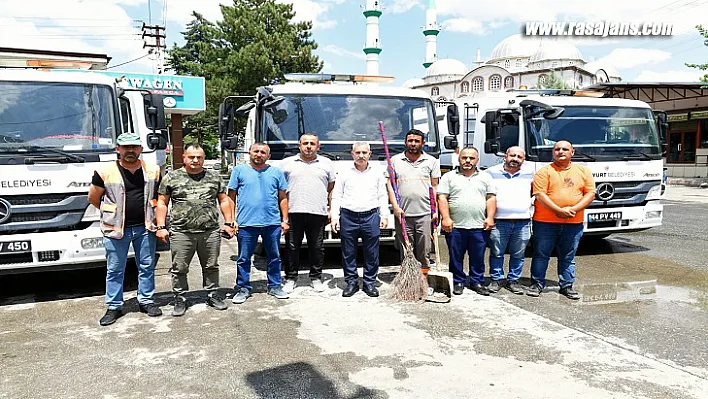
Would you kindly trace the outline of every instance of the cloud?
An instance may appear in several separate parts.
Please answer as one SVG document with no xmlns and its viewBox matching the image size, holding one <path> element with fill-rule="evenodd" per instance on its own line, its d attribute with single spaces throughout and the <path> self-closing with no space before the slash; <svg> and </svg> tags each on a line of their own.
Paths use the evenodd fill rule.
<svg viewBox="0 0 708 399">
<path fill-rule="evenodd" d="M 654 71 L 645 70 L 640 72 L 634 80 L 636 82 L 699 82 L 703 74 L 695 70 L 674 70 L 658 72 Z"/>
<path fill-rule="evenodd" d="M 366 55 L 362 52 L 358 51 L 353 51 L 345 49 L 335 45 L 325 45 L 319 49 L 323 52 L 336 55 L 341 57 L 361 59 L 366 59 Z"/>
<path fill-rule="evenodd" d="M 671 59 L 671 53 L 666 51 L 653 49 L 629 48 L 618 48 L 609 53 L 609 54 L 598 59 L 595 63 L 599 65 L 610 65 L 618 69 L 627 69 L 639 66 L 645 64 L 657 63 L 663 61 Z"/>
<path fill-rule="evenodd" d="M 483 26 L 481 22 L 467 19 L 463 18 L 454 18 L 443 21 L 441 24 L 442 28 L 446 31 L 459 32 L 465 32 L 480 35 L 484 34 Z"/>
<path fill-rule="evenodd" d="M 404 13 L 408 11 L 419 4 L 421 2 L 418 0 L 393 0 L 390 6 L 390 11 L 395 14 L 398 13 Z M 384 10 L 388 10 L 384 2 Z"/>
<path fill-rule="evenodd" d="M 476 23 L 485 27 L 505 21 L 520 24 L 530 21 L 615 21 L 662 22 L 674 24 L 673 36 L 695 32 L 695 25 L 701 23 L 708 12 L 708 2 L 691 0 L 678 0 L 667 4 L 667 0 L 594 0 L 590 6 L 584 1 L 525 0 L 521 8 L 517 0 L 495 0 L 489 7 L 470 7 L 469 0 L 449 0 L 436 2 L 439 15 L 453 19 L 465 19 L 472 27 Z"/>
</svg>

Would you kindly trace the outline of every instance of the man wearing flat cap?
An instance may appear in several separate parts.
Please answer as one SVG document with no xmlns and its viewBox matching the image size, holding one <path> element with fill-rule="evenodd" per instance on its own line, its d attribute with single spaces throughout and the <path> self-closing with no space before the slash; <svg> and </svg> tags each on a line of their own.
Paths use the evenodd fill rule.
<svg viewBox="0 0 708 399">
<path fill-rule="evenodd" d="M 163 313 L 155 304 L 153 299 L 155 287 L 154 261 L 156 242 L 156 228 L 155 211 L 157 203 L 157 190 L 160 178 L 160 170 L 158 166 L 144 162 L 140 157 L 143 147 L 140 137 L 133 133 L 123 133 L 117 139 L 116 149 L 119 159 L 94 173 L 88 196 L 89 203 L 99 208 L 101 216 L 100 223 L 107 260 L 106 293 L 105 300 L 108 309 L 99 322 L 102 326 L 113 324 L 123 313 L 123 283 L 129 248 L 132 243 L 138 268 L 138 293 L 137 297 L 140 311 L 152 317 L 159 316 Z"/>
</svg>

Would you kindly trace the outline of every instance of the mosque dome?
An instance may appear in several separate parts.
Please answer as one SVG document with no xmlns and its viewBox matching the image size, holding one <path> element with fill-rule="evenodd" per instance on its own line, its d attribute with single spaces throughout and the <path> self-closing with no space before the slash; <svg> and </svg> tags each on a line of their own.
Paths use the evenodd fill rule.
<svg viewBox="0 0 708 399">
<path fill-rule="evenodd" d="M 409 88 L 413 88 L 417 87 L 422 86 L 425 84 L 423 80 L 424 79 L 416 78 L 412 78 L 407 80 L 401 85 L 404 87 Z"/>
<path fill-rule="evenodd" d="M 488 63 L 492 63 L 498 60 L 504 59 L 521 58 L 526 58 L 530 56 L 538 49 L 540 41 L 537 39 L 519 34 L 515 34 L 503 40 L 496 45 L 492 51 Z"/>
<path fill-rule="evenodd" d="M 534 54 L 530 57 L 530 62 L 538 62 L 550 60 L 583 60 L 582 54 L 580 52 L 576 47 L 571 44 L 564 41 L 556 40 L 548 40 L 541 42 L 540 46 Z"/>
<path fill-rule="evenodd" d="M 440 59 L 428 67 L 426 71 L 426 77 L 438 76 L 445 75 L 457 75 L 464 76 L 470 70 L 465 64 L 458 60 L 454 59 Z"/>
</svg>

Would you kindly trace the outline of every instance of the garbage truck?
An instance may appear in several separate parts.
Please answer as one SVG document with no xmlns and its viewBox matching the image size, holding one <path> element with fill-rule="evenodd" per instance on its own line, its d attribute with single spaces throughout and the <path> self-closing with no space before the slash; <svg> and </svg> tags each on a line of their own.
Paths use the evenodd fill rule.
<svg viewBox="0 0 708 399">
<path fill-rule="evenodd" d="M 61 270 L 105 266 L 105 252 L 99 224 L 99 210 L 88 203 L 87 195 L 93 173 L 103 163 L 116 162 L 116 137 L 125 132 L 135 132 L 141 136 L 144 148 L 142 158 L 165 167 L 167 141 L 166 124 L 161 96 L 145 92 L 127 90 L 120 80 L 97 73 L 62 70 L 43 71 L 27 69 L 0 68 L 0 275 L 47 270 Z"/>
<path fill-rule="evenodd" d="M 286 74 L 282 83 L 259 87 L 253 96 L 228 96 L 221 105 L 219 116 L 219 129 L 223 148 L 241 155 L 242 162 L 248 162 L 247 151 L 254 142 L 266 142 L 271 150 L 270 164 L 277 166 L 285 158 L 299 153 L 298 145 L 300 136 L 306 133 L 313 133 L 319 137 L 321 148 L 318 155 L 334 160 L 337 172 L 352 165 L 351 147 L 354 142 L 369 142 L 372 152 L 370 162 L 379 163 L 382 168 L 386 168 L 385 152 L 378 125 L 379 120 L 384 122 L 387 142 L 391 155 L 405 151 L 405 135 L 412 127 L 425 133 L 426 144 L 424 150 L 432 156 L 438 158 L 440 154 L 440 143 L 433 102 L 424 91 L 383 85 L 395 78 L 378 76 L 331 74 Z M 394 218 L 390 216 L 387 228 L 381 230 L 381 245 L 395 245 Z M 340 242 L 339 235 L 330 231 L 327 225 L 324 240 L 324 246 L 338 246 Z M 239 132 L 235 127 L 235 117 L 245 118 L 245 130 Z M 246 103 L 236 108 L 237 101 Z"/>
<path fill-rule="evenodd" d="M 578 90 L 514 90 L 461 98 L 447 105 L 445 119 L 448 134 L 442 139 L 447 153 L 456 152 L 465 147 L 474 146 L 480 151 L 479 169 L 484 169 L 503 162 L 505 150 L 512 146 L 521 146 L 526 152 L 525 166 L 535 172 L 552 161 L 552 151 L 555 141 L 566 140 L 571 142 L 576 150 L 572 161 L 590 168 L 596 183 L 596 197 L 585 212 L 584 235 L 602 237 L 617 233 L 636 232 L 661 225 L 663 217 L 662 197 L 665 189 L 663 154 L 665 150 L 667 122 L 665 113 L 652 110 L 647 103 L 635 100 L 602 97 L 603 93 Z M 457 168 L 457 156 L 441 157 L 441 169 Z"/>
</svg>

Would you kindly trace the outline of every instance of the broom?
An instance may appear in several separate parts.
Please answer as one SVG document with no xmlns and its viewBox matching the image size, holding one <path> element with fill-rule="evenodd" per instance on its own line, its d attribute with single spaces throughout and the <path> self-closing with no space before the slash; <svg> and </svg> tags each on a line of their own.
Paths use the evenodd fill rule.
<svg viewBox="0 0 708 399">
<path fill-rule="evenodd" d="M 399 274 L 396 276 L 392 282 L 393 289 L 390 295 L 394 300 L 411 301 L 419 301 L 427 297 L 428 291 L 428 286 L 426 277 L 422 273 L 420 264 L 414 255 L 412 246 L 408 237 L 405 218 L 401 216 L 400 220 L 404 241 L 404 255 Z M 397 204 L 400 208 L 401 200 L 396 181 L 395 172 L 393 168 L 385 134 L 384 124 L 379 120 L 379 128 L 381 135 L 386 157 L 389 176 Z"/>
</svg>

